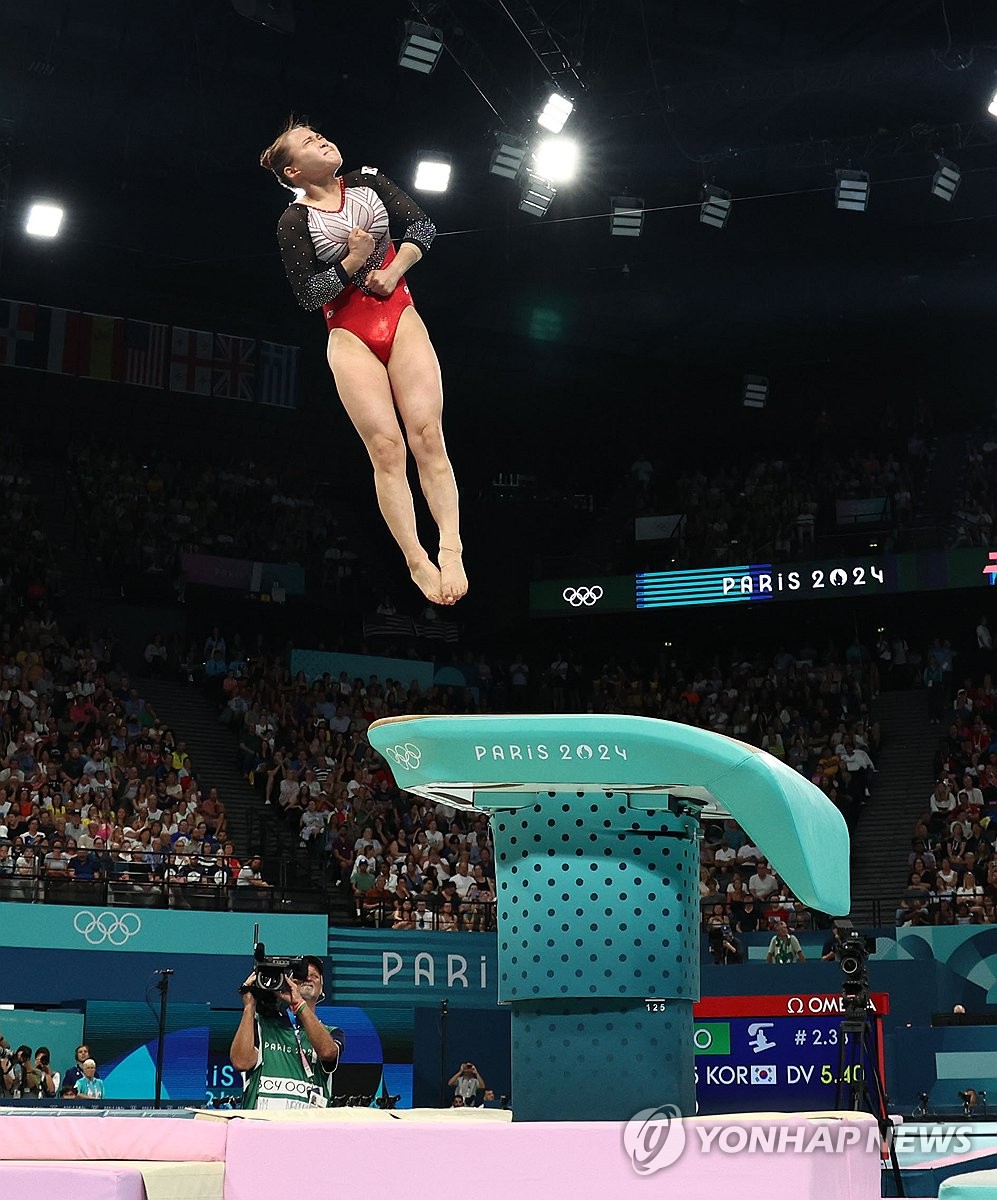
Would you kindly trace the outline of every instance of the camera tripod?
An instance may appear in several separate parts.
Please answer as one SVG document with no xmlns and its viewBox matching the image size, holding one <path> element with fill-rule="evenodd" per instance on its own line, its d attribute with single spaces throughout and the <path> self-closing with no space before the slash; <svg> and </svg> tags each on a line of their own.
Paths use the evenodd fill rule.
<svg viewBox="0 0 997 1200">
<path fill-rule="evenodd" d="M 846 993 L 843 998 L 845 1015 L 840 1027 L 836 1104 L 837 1108 L 845 1107 L 855 1112 L 869 1112 L 876 1118 L 881 1137 L 887 1146 L 897 1197 L 905 1197 L 902 1177 L 895 1145 L 895 1126 L 890 1116 L 884 1082 L 878 1066 L 870 1016 L 868 988 L 864 987 L 853 994 Z M 843 1104 L 846 1086 L 848 1091 L 848 1104 Z M 869 1080 L 874 1085 L 874 1092 L 870 1093 Z"/>
</svg>

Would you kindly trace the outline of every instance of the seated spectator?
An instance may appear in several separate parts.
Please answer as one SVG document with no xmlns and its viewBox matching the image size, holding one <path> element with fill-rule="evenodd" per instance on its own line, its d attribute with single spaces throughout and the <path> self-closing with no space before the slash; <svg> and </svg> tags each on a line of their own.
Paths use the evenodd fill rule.
<svg viewBox="0 0 997 1200">
<path fill-rule="evenodd" d="M 941 779 L 936 784 L 929 803 L 929 812 L 926 818 L 929 830 L 937 837 L 942 830 L 949 829 L 950 817 L 957 807 L 956 797 L 947 784 L 946 780 Z"/>
<path fill-rule="evenodd" d="M 701 901 L 714 898 L 720 894 L 720 889 L 712 869 L 707 866 L 702 866 L 700 872 L 699 893 Z"/>
<path fill-rule="evenodd" d="M 389 879 L 387 868 L 382 866 L 369 887 L 360 893 L 361 915 L 362 919 L 374 921 L 378 925 L 382 924 L 388 915 L 388 906 L 393 903 L 394 898 L 388 885 Z"/>
<path fill-rule="evenodd" d="M 978 883 L 972 871 L 966 870 L 958 887 L 955 892 L 955 896 L 957 903 L 963 900 L 967 901 L 982 900 L 984 888 Z"/>
<path fill-rule="evenodd" d="M 376 878 L 371 860 L 364 856 L 356 858 L 356 863 L 350 879 L 350 884 L 354 895 L 358 901 L 362 901 L 366 894 L 374 885 Z"/>
<path fill-rule="evenodd" d="M 307 846 L 313 843 L 318 844 L 323 838 L 326 826 L 325 814 L 319 811 L 315 799 L 310 799 L 305 810 L 301 815 L 299 835 L 301 843 Z"/>
<path fill-rule="evenodd" d="M 88 1058 L 82 1063 L 82 1075 L 75 1083 L 77 1093 L 80 1097 L 95 1101 L 104 1099 L 104 1085 L 97 1073 L 97 1067 L 94 1059 Z"/>
<path fill-rule="evenodd" d="M 779 891 L 779 880 L 770 872 L 766 859 L 760 858 L 757 863 L 755 872 L 748 881 L 748 890 L 759 905 L 763 905 Z"/>
<path fill-rule="evenodd" d="M 924 838 L 915 836 L 911 841 L 911 851 L 908 857 L 908 867 L 913 868 L 914 861 L 919 858 L 927 869 L 936 869 L 937 865 L 933 851 L 927 848 L 927 844 Z"/>
<path fill-rule="evenodd" d="M 734 925 L 736 932 L 744 934 L 756 932 L 767 928 L 767 922 L 761 907 L 749 894 L 749 900 L 739 907 L 733 909 Z"/>
<path fill-rule="evenodd" d="M 416 899 L 413 917 L 414 928 L 421 930 L 428 930 L 434 928 L 435 920 L 435 915 L 432 909 L 429 908 L 425 899 L 420 897 Z"/>
<path fill-rule="evenodd" d="M 961 821 L 951 822 L 949 835 L 943 841 L 941 846 L 943 857 L 948 858 L 952 866 L 958 869 L 965 868 L 965 855 L 969 849 Z"/>
<path fill-rule="evenodd" d="M 737 859 L 737 853 L 729 844 L 725 836 L 715 848 L 713 852 L 713 860 L 715 865 L 719 868 L 725 867 L 736 863 Z"/>
<path fill-rule="evenodd" d="M 725 905 L 721 902 L 717 902 L 712 905 L 710 912 L 705 922 L 706 929 L 708 936 L 714 936 L 728 926 L 729 920 Z"/>
<path fill-rule="evenodd" d="M 236 886 L 240 888 L 246 888 L 269 889 L 272 885 L 264 880 L 261 873 L 262 867 L 262 859 L 260 855 L 253 855 L 246 864 L 240 870 L 236 879 Z"/>
</svg>

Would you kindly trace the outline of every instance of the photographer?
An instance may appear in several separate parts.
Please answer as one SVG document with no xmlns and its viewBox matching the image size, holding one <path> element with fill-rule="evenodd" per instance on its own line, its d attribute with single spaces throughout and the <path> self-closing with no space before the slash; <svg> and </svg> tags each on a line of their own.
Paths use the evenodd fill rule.
<svg viewBox="0 0 997 1200">
<path fill-rule="evenodd" d="M 15 1084 L 15 1076 L 14 1072 L 15 1058 L 6 1039 L 0 1033 L 0 1097 L 8 1097 L 13 1095 Z"/>
<path fill-rule="evenodd" d="M 454 1086 L 454 1099 L 460 1098 L 463 1102 L 463 1106 L 471 1107 L 480 1105 L 486 1089 L 486 1083 L 472 1062 L 464 1062 L 449 1080 L 447 1086 Z"/>
<path fill-rule="evenodd" d="M 709 946 L 713 961 L 715 965 L 726 965 L 739 964 L 743 962 L 743 956 L 740 942 L 734 934 L 730 925 L 726 923 L 719 928 L 709 930 Z"/>
<path fill-rule="evenodd" d="M 51 1070 L 50 1052 L 48 1047 L 42 1046 L 35 1051 L 35 1070 L 39 1078 L 37 1095 L 41 1098 L 53 1098 L 58 1094 L 59 1086 L 59 1076 Z"/>
<path fill-rule="evenodd" d="M 302 961 L 306 974 L 302 979 L 286 974 L 284 988 L 278 993 L 267 993 L 257 986 L 255 970 L 242 985 L 243 1015 L 230 1048 L 230 1059 L 233 1066 L 244 1074 L 243 1108 L 275 1110 L 327 1106 L 332 1093 L 332 1078 L 345 1042 L 343 1031 L 337 1027 L 327 1027 L 318 1018 L 314 1009 L 323 997 L 323 963 L 318 957 L 306 956 Z"/>
<path fill-rule="evenodd" d="M 40 1073 L 33 1063 L 31 1048 L 26 1045 L 20 1045 L 14 1054 L 13 1073 L 14 1082 L 12 1092 L 15 1097 L 23 1097 L 38 1096 L 42 1083 L 42 1078 Z"/>
</svg>

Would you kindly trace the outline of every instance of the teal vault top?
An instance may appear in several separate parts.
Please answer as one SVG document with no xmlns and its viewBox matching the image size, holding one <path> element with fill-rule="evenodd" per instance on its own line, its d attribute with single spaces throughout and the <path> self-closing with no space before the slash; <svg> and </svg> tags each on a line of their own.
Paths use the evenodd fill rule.
<svg viewBox="0 0 997 1200">
<path fill-rule="evenodd" d="M 820 788 L 766 752 L 726 736 L 679 723 L 627 715 L 554 715 L 392 717 L 372 723 L 368 733 L 371 745 L 385 757 L 400 788 L 459 807 L 489 810 L 520 807 L 534 800 L 528 793 L 571 790 L 585 793 L 588 804 L 594 791 L 637 795 L 641 810 L 668 809 L 671 797 L 689 800 L 689 811 L 702 817 L 732 816 L 762 850 L 801 902 L 830 914 L 843 915 L 850 909 L 849 837 L 843 817 Z"/>
</svg>

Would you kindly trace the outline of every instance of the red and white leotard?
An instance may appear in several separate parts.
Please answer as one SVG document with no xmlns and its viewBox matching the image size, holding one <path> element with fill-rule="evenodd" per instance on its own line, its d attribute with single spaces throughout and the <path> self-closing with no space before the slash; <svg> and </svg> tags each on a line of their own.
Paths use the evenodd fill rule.
<svg viewBox="0 0 997 1200">
<path fill-rule="evenodd" d="M 413 242 L 425 253 L 431 246 L 436 230 L 430 219 L 404 192 L 374 168 L 366 167 L 340 178 L 341 200 L 335 211 L 292 201 L 278 222 L 278 240 L 288 279 L 301 306 L 310 311 L 321 307 L 329 329 L 342 328 L 354 333 L 386 365 L 402 311 L 413 304 L 404 277 L 389 298 L 372 295 L 365 287 L 366 276 L 390 263 L 396 254 L 390 238 Z M 348 237 L 354 227 L 364 228 L 375 240 L 374 252 L 351 278 L 340 265 L 348 250 Z"/>
</svg>

